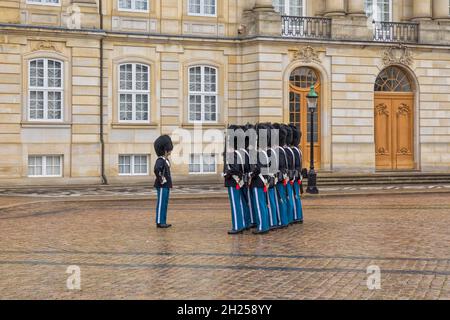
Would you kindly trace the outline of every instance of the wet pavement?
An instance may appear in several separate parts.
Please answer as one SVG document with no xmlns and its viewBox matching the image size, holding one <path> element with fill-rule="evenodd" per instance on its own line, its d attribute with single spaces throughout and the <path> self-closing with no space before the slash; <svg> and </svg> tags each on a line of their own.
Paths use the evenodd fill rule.
<svg viewBox="0 0 450 320">
<path fill-rule="evenodd" d="M 169 221 L 174 226 L 168 230 L 156 229 L 154 225 L 154 200 L 127 200 L 83 201 L 83 197 L 64 201 L 41 200 L 41 202 L 20 202 L 21 198 L 2 197 L 0 212 L 0 299 L 7 299 L 201 299 L 450 299 L 450 193 L 424 195 L 383 195 L 312 198 L 304 198 L 305 223 L 259 236 L 248 233 L 232 237 L 226 233 L 230 225 L 229 206 L 225 198 L 212 194 L 206 199 L 174 199 L 169 205 Z M 67 289 L 68 266 L 75 266 L 80 269 L 81 290 Z M 370 270 L 380 269 L 381 289 L 368 288 L 368 266 Z"/>
</svg>

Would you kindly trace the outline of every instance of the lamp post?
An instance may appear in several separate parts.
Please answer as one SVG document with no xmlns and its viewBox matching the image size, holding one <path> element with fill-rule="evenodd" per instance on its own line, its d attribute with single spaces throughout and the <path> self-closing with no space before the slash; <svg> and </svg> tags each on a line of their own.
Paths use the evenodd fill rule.
<svg viewBox="0 0 450 320">
<path fill-rule="evenodd" d="M 318 98 L 318 94 L 315 92 L 314 85 L 311 85 L 310 91 L 307 96 L 307 101 L 308 109 L 310 113 L 310 123 L 311 127 L 310 136 L 310 169 L 308 175 L 308 186 L 306 192 L 312 194 L 318 194 L 319 192 L 316 183 L 317 175 L 314 169 L 314 113 L 317 108 Z"/>
</svg>

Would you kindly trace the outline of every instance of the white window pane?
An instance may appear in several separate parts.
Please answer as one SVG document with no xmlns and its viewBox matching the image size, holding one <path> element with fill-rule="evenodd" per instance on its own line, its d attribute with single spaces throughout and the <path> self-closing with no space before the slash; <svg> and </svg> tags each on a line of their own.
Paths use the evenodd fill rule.
<svg viewBox="0 0 450 320">
<path fill-rule="evenodd" d="M 138 10 L 147 10 L 148 8 L 148 0 L 135 0 L 135 9 Z"/>
<path fill-rule="evenodd" d="M 119 0 L 119 8 L 122 9 L 132 9 L 132 1 L 130 0 Z"/>
<path fill-rule="evenodd" d="M 200 92 L 201 90 L 201 77 L 202 79 L 201 72 L 201 67 L 194 67 L 189 69 L 189 90 L 192 92 Z"/>
<path fill-rule="evenodd" d="M 200 14 L 201 12 L 201 0 L 189 0 L 189 13 L 196 14 Z"/>
<path fill-rule="evenodd" d="M 216 90 L 216 71 L 214 68 L 206 67 L 205 68 L 204 80 L 205 86 L 204 91 L 207 92 L 215 92 Z"/>
<path fill-rule="evenodd" d="M 120 110 L 120 120 L 129 121 L 133 120 L 132 119 L 132 94 L 120 94 L 119 100 Z"/>
<path fill-rule="evenodd" d="M 211 15 L 215 15 L 216 13 L 216 0 L 204 0 L 204 14 Z"/>
</svg>

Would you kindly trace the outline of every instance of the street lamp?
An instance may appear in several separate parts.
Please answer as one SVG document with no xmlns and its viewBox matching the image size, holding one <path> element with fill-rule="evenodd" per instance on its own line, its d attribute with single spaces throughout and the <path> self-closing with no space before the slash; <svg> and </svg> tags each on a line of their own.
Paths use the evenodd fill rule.
<svg viewBox="0 0 450 320">
<path fill-rule="evenodd" d="M 317 175 L 314 169 L 314 113 L 317 108 L 318 98 L 318 94 L 315 92 L 314 85 L 311 84 L 310 91 L 306 97 L 307 101 L 308 109 L 310 113 L 310 124 L 311 128 L 310 133 L 310 170 L 308 174 L 308 186 L 306 192 L 312 194 L 318 194 L 319 192 L 316 183 Z"/>
</svg>

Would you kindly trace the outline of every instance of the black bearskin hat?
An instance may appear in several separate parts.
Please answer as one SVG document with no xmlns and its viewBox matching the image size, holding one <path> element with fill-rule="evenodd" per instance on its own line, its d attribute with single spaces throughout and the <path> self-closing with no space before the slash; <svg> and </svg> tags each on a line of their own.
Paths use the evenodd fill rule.
<svg viewBox="0 0 450 320">
<path fill-rule="evenodd" d="M 168 153 L 169 152 L 173 150 L 173 144 L 171 139 L 170 136 L 166 135 L 162 135 L 156 139 L 154 143 L 154 147 L 155 151 L 158 156 L 164 156 L 167 150 Z"/>
<path fill-rule="evenodd" d="M 287 132 L 285 128 L 281 125 L 277 123 L 274 123 L 273 126 L 274 129 L 279 130 L 279 144 L 280 146 L 284 146 L 286 144 L 286 140 Z M 274 143 L 276 143 L 275 140 Z"/>
<path fill-rule="evenodd" d="M 254 145 L 250 146 L 251 141 L 250 137 L 254 134 L 256 133 L 256 127 L 253 125 L 249 123 L 248 122 L 245 126 L 246 135 L 245 139 L 245 143 L 246 149 L 249 149 L 251 147 L 254 149 L 256 149 L 256 146 Z M 249 131 L 250 129 L 250 132 L 246 132 Z"/>
<path fill-rule="evenodd" d="M 293 133 L 292 128 L 287 125 L 283 125 L 283 126 L 286 130 L 287 131 L 286 138 L 286 145 L 292 145 L 293 137 Z"/>
<path fill-rule="evenodd" d="M 289 125 L 289 126 L 292 130 L 293 134 L 293 138 L 291 144 L 294 146 L 298 146 L 300 143 L 301 135 L 299 130 L 298 127 L 292 124 Z"/>
<path fill-rule="evenodd" d="M 237 149 L 237 147 L 239 136 L 240 127 L 236 125 L 229 125 L 227 129 L 227 136 L 226 138 L 227 148 L 230 148 Z M 232 135 L 228 135 L 228 134 L 230 130 L 233 131 Z"/>
</svg>

